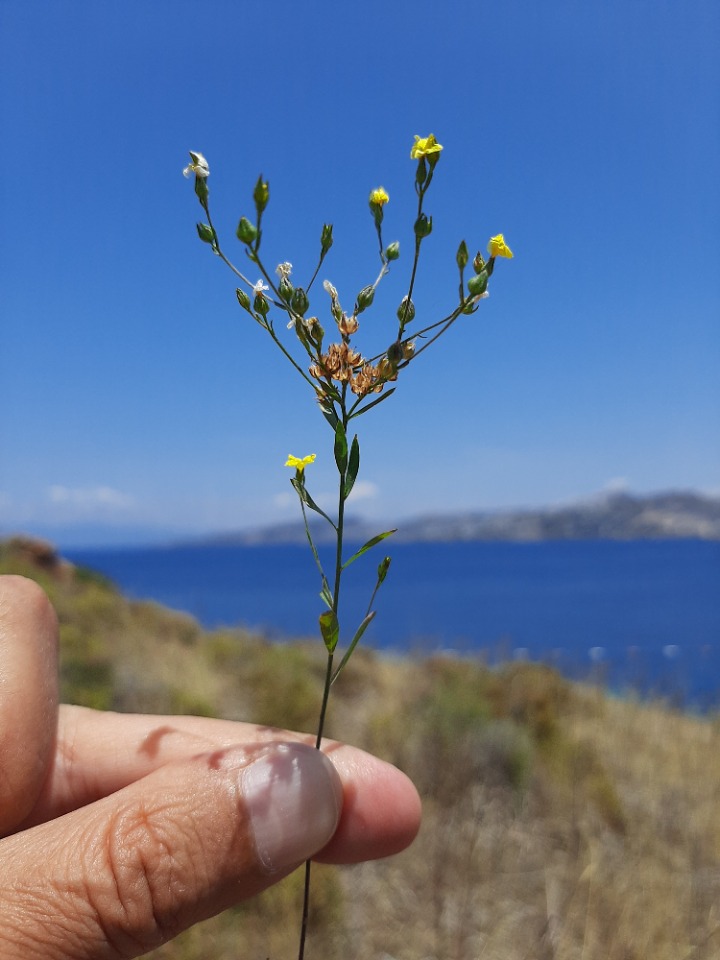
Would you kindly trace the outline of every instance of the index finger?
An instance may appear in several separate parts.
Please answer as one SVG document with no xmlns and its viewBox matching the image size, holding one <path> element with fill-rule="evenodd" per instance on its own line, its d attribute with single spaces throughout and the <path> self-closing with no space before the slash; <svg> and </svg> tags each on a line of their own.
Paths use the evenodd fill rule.
<svg viewBox="0 0 720 960">
<path fill-rule="evenodd" d="M 262 743 L 295 741 L 313 744 L 314 737 L 252 724 L 196 717 L 117 714 L 64 705 L 60 709 L 56 754 L 42 793 L 23 827 L 49 820 L 120 790 L 167 764 L 228 747 L 244 747 L 250 754 Z M 343 812 L 333 839 L 317 858 L 331 862 L 348 863 L 388 856 L 406 847 L 416 835 L 420 820 L 420 800 L 410 780 L 397 768 L 361 750 L 333 741 L 324 741 L 322 749 L 335 766 L 343 787 Z"/>
<path fill-rule="evenodd" d="M 58 706 L 57 655 L 57 619 L 44 591 L 33 581 L 20 576 L 0 575 L 0 755 L 2 762 L 0 773 L 0 835 L 13 828 L 30 812 L 37 800 L 50 767 L 54 746 Z"/>
</svg>

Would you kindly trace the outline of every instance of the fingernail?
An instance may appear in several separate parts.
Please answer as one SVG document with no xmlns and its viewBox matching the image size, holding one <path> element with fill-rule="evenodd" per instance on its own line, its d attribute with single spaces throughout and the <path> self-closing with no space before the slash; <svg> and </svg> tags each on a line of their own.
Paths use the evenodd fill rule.
<svg viewBox="0 0 720 960">
<path fill-rule="evenodd" d="M 328 843 L 336 830 L 342 805 L 342 788 L 338 775 L 329 760 L 319 751 L 302 744 L 275 744 L 243 771 L 243 796 L 249 816 L 259 861 L 270 874 L 301 864 Z"/>
</svg>

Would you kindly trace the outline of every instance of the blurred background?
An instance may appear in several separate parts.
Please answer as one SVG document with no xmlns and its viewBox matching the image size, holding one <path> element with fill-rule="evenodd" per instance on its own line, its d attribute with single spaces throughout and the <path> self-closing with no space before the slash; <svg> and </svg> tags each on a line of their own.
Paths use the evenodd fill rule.
<svg viewBox="0 0 720 960">
<path fill-rule="evenodd" d="M 145 543 L 295 519 L 296 506 L 283 464 L 288 453 L 318 452 L 311 488 L 320 503 L 334 487 L 327 428 L 309 392 L 235 301 L 234 278 L 195 236 L 202 212 L 182 171 L 191 148 L 208 157 L 213 218 L 240 267 L 248 264 L 233 234 L 240 215 L 252 215 L 252 187 L 261 172 L 271 185 L 262 246 L 270 268 L 288 259 L 300 284 L 314 268 L 322 223 L 333 222 L 336 241 L 319 277 L 332 279 L 347 307 L 379 269 L 367 194 L 381 184 L 389 192 L 384 239 L 400 241 L 401 253 L 358 334 L 366 355 L 386 346 L 396 307 L 407 288 L 414 215 L 412 136 L 434 133 L 445 149 L 426 203 L 435 228 L 425 245 L 416 295 L 420 323 L 439 317 L 455 302 L 457 242 L 484 250 L 489 236 L 503 232 L 516 258 L 498 263 L 487 301 L 411 369 L 391 401 L 361 421 L 362 469 L 352 510 L 361 517 L 395 521 L 425 512 L 559 504 L 605 491 L 720 490 L 720 357 L 718 48 L 720 12 L 711 0 L 682 8 L 667 2 L 449 4 L 407 3 L 184 2 L 3 0 L 0 4 L 0 105 L 4 142 L 0 260 L 3 308 L 0 360 L 0 533 L 24 529 L 66 545 Z M 318 286 L 311 311 L 323 317 L 328 300 Z"/>
</svg>

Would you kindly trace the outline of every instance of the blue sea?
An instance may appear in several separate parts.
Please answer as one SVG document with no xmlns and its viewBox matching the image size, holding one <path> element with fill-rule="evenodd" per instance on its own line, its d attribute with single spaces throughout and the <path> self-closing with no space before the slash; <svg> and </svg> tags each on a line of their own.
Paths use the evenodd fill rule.
<svg viewBox="0 0 720 960">
<path fill-rule="evenodd" d="M 506 660 L 527 659 L 551 663 L 569 677 L 596 680 L 621 693 L 631 690 L 668 699 L 675 705 L 703 711 L 720 705 L 720 543 L 701 541 L 573 541 L 530 543 L 459 543 L 379 544 L 348 568 L 343 580 L 341 635 L 350 639 L 366 611 L 380 561 L 386 552 L 392 556 L 392 566 L 373 606 L 378 614 L 361 641 L 379 650 L 421 653 L 443 650 L 480 657 L 493 664 Z M 319 598 L 319 575 L 307 546 L 205 546 L 71 551 L 68 558 L 106 574 L 132 599 L 151 599 L 193 615 L 206 627 L 245 625 L 277 638 L 318 635 L 317 618 L 324 608 Z M 330 556 L 321 554 L 327 570 L 333 569 Z"/>
</svg>

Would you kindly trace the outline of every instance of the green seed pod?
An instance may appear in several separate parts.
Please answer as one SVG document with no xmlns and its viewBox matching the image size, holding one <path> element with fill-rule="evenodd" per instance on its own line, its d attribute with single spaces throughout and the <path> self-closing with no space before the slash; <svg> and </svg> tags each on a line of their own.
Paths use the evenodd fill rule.
<svg viewBox="0 0 720 960">
<path fill-rule="evenodd" d="M 253 307 L 255 311 L 264 317 L 269 313 L 269 301 L 261 294 L 259 294 L 254 297 Z"/>
<path fill-rule="evenodd" d="M 403 349 L 402 345 L 398 340 L 390 345 L 387 351 L 387 357 L 389 361 L 393 366 L 397 366 L 397 364 L 403 360 Z"/>
<path fill-rule="evenodd" d="M 298 287 L 293 291 L 290 302 L 293 311 L 300 316 L 304 316 L 309 307 L 309 301 L 307 295 L 302 287 Z"/>
<path fill-rule="evenodd" d="M 396 241 L 388 245 L 385 251 L 385 256 L 388 261 L 393 261 L 398 259 L 400 254 L 400 247 L 399 242 Z"/>
<path fill-rule="evenodd" d="M 402 301 L 397 311 L 398 320 L 404 325 L 412 321 L 415 317 L 416 312 L 414 304 L 412 300 L 405 296 Z"/>
<path fill-rule="evenodd" d="M 257 228 L 246 218 L 242 217 L 239 222 L 236 233 L 237 236 L 240 241 L 248 245 L 252 243 L 257 238 L 258 232 Z"/>
<path fill-rule="evenodd" d="M 357 296 L 355 314 L 360 313 L 370 306 L 374 300 L 375 290 L 372 285 L 368 285 L 361 290 Z"/>
<path fill-rule="evenodd" d="M 208 224 L 202 223 L 197 223 L 196 226 L 199 238 L 206 243 L 213 244 L 215 241 L 215 235 L 213 229 Z"/>
<path fill-rule="evenodd" d="M 278 292 L 281 299 L 286 303 L 290 303 L 294 292 L 294 288 L 287 278 L 283 277 L 280 281 L 278 287 Z"/>
<path fill-rule="evenodd" d="M 487 289 L 488 277 L 487 273 L 484 269 L 483 271 L 470 278 L 467 285 L 469 293 L 473 296 L 477 296 L 485 293 Z"/>
<path fill-rule="evenodd" d="M 236 296 L 239 303 L 242 308 L 249 310 L 250 308 L 250 299 L 248 295 L 243 289 L 237 288 L 236 291 Z"/>
<path fill-rule="evenodd" d="M 423 212 L 417 219 L 414 225 L 415 236 L 421 239 L 428 236 L 432 231 L 432 217 L 428 218 Z"/>
</svg>

